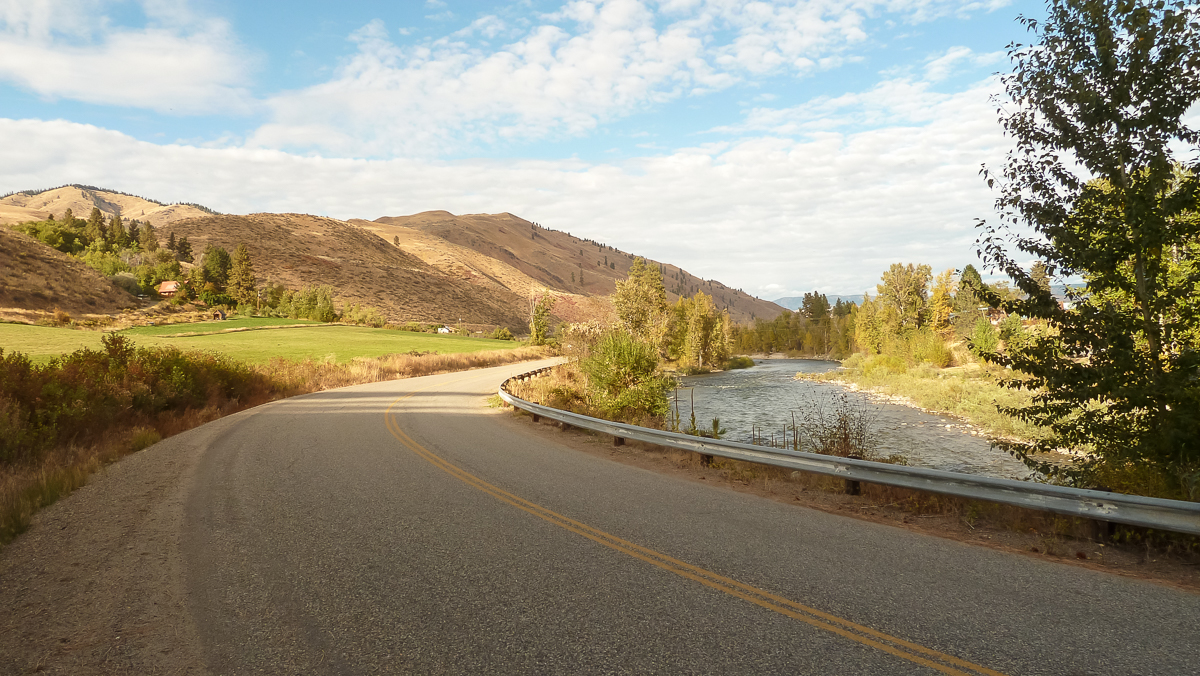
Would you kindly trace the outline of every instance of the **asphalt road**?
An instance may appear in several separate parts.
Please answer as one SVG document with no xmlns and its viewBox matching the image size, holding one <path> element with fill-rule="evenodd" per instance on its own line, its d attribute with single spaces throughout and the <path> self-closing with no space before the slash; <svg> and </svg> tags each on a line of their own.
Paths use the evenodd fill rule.
<svg viewBox="0 0 1200 676">
<path fill-rule="evenodd" d="M 138 544 L 97 555 L 99 569 L 129 566 L 137 549 L 147 569 L 162 569 L 153 582 L 114 581 L 106 598 L 122 598 L 86 649 L 55 653 L 42 664 L 74 664 L 76 672 L 177 671 L 226 674 L 523 673 L 956 674 L 1200 674 L 1200 597 L 1170 588 L 925 536 L 666 476 L 574 451 L 483 403 L 506 376 L 538 366 L 528 364 L 346 388 L 265 405 L 177 437 L 128 460 L 129 467 L 78 492 L 0 559 L 0 583 L 28 622 L 35 603 L 54 603 L 58 612 L 91 613 L 82 590 L 44 599 L 26 558 L 61 557 L 85 535 L 57 536 L 49 524 L 97 517 L 89 499 L 138 510 L 122 536 L 136 542 L 151 530 L 179 530 L 151 547 Z M 119 501 L 105 482 L 145 487 L 155 482 L 140 475 L 170 457 L 179 465 L 161 487 Z M 52 639 L 28 629 L 0 632 L 0 647 Z"/>
</svg>

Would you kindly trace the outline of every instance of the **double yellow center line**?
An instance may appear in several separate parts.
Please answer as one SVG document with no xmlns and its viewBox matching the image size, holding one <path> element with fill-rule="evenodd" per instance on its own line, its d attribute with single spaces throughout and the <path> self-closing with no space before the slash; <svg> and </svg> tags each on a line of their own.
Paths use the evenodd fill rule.
<svg viewBox="0 0 1200 676">
<path fill-rule="evenodd" d="M 433 453 L 412 439 L 401 429 L 393 411 L 404 401 L 422 392 L 438 386 L 445 386 L 471 379 L 466 377 L 421 388 L 393 401 L 385 413 L 386 424 L 392 435 L 420 457 L 459 480 L 509 505 L 604 546 L 695 582 L 856 642 L 946 674 L 955 675 L 985 674 L 989 676 L 1006 676 L 999 672 L 855 623 L 759 589 L 623 539 L 552 511 L 495 486 L 471 474 Z"/>
</svg>

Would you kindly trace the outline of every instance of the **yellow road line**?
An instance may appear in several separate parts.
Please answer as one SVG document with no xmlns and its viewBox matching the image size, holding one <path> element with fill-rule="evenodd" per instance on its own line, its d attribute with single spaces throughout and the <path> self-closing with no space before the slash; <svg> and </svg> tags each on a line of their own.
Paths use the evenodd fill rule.
<svg viewBox="0 0 1200 676">
<path fill-rule="evenodd" d="M 858 624 L 773 594 L 636 544 L 554 512 L 497 487 L 463 470 L 423 447 L 401 430 L 392 410 L 402 402 L 422 392 L 441 385 L 446 386 L 473 378 L 466 377 L 421 388 L 393 401 L 385 413 L 385 422 L 390 432 L 402 443 L 420 457 L 465 483 L 519 509 L 605 546 L 701 584 L 859 643 L 946 674 L 966 676 L 972 673 L 990 676 L 1006 676 L 999 672 Z"/>
</svg>

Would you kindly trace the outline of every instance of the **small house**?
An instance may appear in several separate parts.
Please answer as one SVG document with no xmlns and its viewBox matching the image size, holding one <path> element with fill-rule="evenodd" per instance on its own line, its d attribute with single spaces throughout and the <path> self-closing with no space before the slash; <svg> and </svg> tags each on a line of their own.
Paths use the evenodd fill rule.
<svg viewBox="0 0 1200 676">
<path fill-rule="evenodd" d="M 178 291 L 181 286 L 181 282 L 172 280 L 170 281 L 165 281 L 161 282 L 157 290 L 158 294 L 163 297 L 168 298 L 173 297 Z"/>
<path fill-rule="evenodd" d="M 452 330 L 447 327 L 444 326 L 437 329 L 437 333 L 442 334 L 450 334 Z"/>
</svg>

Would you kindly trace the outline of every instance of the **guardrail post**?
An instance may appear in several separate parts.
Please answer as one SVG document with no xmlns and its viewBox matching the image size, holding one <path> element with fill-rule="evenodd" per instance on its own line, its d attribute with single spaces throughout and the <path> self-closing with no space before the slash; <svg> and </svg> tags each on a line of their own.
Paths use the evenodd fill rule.
<svg viewBox="0 0 1200 676">
<path fill-rule="evenodd" d="M 534 423 L 538 423 L 540 420 L 540 416 L 537 414 L 531 414 L 532 420 Z"/>
<path fill-rule="evenodd" d="M 849 495 L 861 495 L 861 485 L 859 481 L 847 479 L 845 482 L 845 492 Z"/>
<path fill-rule="evenodd" d="M 613 436 L 613 446 L 621 446 L 625 445 L 625 439 L 621 437 Z"/>
</svg>

